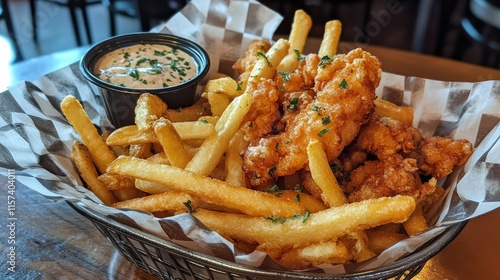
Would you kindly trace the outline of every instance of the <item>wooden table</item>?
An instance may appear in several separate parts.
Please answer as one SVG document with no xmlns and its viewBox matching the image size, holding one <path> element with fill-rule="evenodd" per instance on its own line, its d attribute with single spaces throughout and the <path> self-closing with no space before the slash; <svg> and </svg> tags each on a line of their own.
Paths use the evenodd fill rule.
<svg viewBox="0 0 500 280">
<path fill-rule="evenodd" d="M 16 185 L 14 194 L 16 201 L 15 217 L 16 221 L 15 236 L 16 272 L 8 274 L 6 261 L 1 262 L 0 278 L 12 277 L 12 279 L 53 279 L 57 278 L 70 279 L 152 279 L 152 277 L 123 258 L 117 252 L 89 221 L 78 214 L 65 202 L 54 202 L 24 186 Z M 500 279 L 500 269 L 498 265 L 500 248 L 500 242 L 497 237 L 500 232 L 500 210 L 497 210 L 472 220 L 452 243 L 427 263 L 420 274 L 413 279 Z M 384 71 L 399 74 L 454 81 L 479 81 L 491 79 L 500 79 L 500 71 L 444 59 L 374 46 L 362 46 L 380 58 Z M 7 243 L 10 232 L 4 226 L 7 222 L 6 204 L 7 198 L 7 174 L 0 174 L 0 201 L 4 208 L 0 212 L 3 223 L 0 232 L 3 259 L 7 255 L 9 247 Z M 306 45 L 306 50 L 317 52 L 317 42 L 313 40 Z M 345 43 L 340 45 L 340 49 L 358 47 L 351 44 Z M 36 68 L 37 60 L 32 60 L 26 67 Z M 43 64 L 51 57 L 43 57 Z M 15 71 L 25 71 L 18 66 Z"/>
</svg>

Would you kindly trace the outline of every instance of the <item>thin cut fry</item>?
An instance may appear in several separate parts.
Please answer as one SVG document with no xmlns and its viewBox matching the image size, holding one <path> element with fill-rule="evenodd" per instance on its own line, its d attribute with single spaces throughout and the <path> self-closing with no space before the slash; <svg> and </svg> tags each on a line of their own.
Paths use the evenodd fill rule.
<svg viewBox="0 0 500 280">
<path fill-rule="evenodd" d="M 311 244 L 304 247 L 296 248 L 292 248 L 282 253 L 280 257 L 275 260 L 282 266 L 289 269 L 305 269 L 310 267 L 327 263 L 334 263 L 336 264 L 347 263 L 351 258 L 348 248 L 344 243 L 338 240 L 324 242 Z"/>
<path fill-rule="evenodd" d="M 303 246 L 311 243 L 327 241 L 344 235 L 349 232 L 368 229 L 380 225 L 393 222 L 404 222 L 415 209 L 415 200 L 409 196 L 396 196 L 365 200 L 331 208 L 296 219 L 288 219 L 281 223 L 282 219 L 272 219 L 260 217 L 252 217 L 240 214 L 213 212 L 201 209 L 192 214 L 208 227 L 226 236 L 246 242 L 256 242 L 267 248 L 281 248 Z"/>
<path fill-rule="evenodd" d="M 78 100 L 73 96 L 69 95 L 64 98 L 61 103 L 61 109 L 68 121 L 73 127 L 79 136 L 80 136 L 83 143 L 88 149 L 97 168 L 100 173 L 104 173 L 107 167 L 116 157 L 109 147 L 107 146 Z"/>
<path fill-rule="evenodd" d="M 206 86 L 205 87 L 205 91 L 207 92 L 222 93 L 232 97 L 235 97 L 240 95 L 244 92 L 238 84 L 237 81 L 230 77 L 225 76 L 217 79 L 213 79 L 208 81 Z"/>
<path fill-rule="evenodd" d="M 248 82 L 252 81 L 257 83 L 261 78 L 268 79 L 274 77 L 276 70 L 276 68 L 284 57 L 288 54 L 290 43 L 285 39 L 279 39 L 268 51 L 265 55 L 258 60 L 251 72 L 249 78 Z M 245 88 L 248 90 L 248 87 Z"/>
<path fill-rule="evenodd" d="M 231 140 L 228 147 L 226 154 L 225 163 L 225 171 L 226 175 L 225 177 L 225 181 L 232 185 L 242 187 L 246 187 L 246 183 L 245 174 L 242 167 L 243 163 L 242 157 L 240 155 L 241 151 L 243 150 L 246 145 L 246 141 L 244 139 L 244 134 L 240 129 L 234 136 Z"/>
<path fill-rule="evenodd" d="M 416 235 L 429 227 L 427 222 L 424 216 L 421 203 L 418 203 L 414 211 L 407 221 L 403 222 L 403 226 L 405 229 L 406 233 L 410 236 Z"/>
<path fill-rule="evenodd" d="M 294 19 L 292 25 L 291 30 L 288 41 L 289 39 L 290 46 L 288 54 L 285 56 L 277 67 L 277 71 L 286 72 L 290 72 L 295 70 L 299 63 L 301 53 L 302 54 L 304 46 L 306 42 L 308 34 L 312 26 L 312 21 L 310 16 L 303 10 L 297 10 L 294 15 Z"/>
<path fill-rule="evenodd" d="M 210 92 L 206 92 L 206 93 L 202 95 L 207 98 L 210 105 L 211 111 L 213 116 L 221 116 L 224 111 L 227 107 L 231 101 L 228 95 L 222 93 Z"/>
<path fill-rule="evenodd" d="M 399 106 L 391 102 L 381 99 L 377 99 L 374 101 L 375 105 L 375 112 L 381 116 L 390 117 L 394 119 L 398 120 L 408 126 L 412 126 L 413 124 L 414 113 L 412 107 Z"/>
<path fill-rule="evenodd" d="M 117 200 L 113 193 L 102 184 L 98 179 L 98 175 L 95 167 L 88 150 L 83 144 L 77 141 L 73 142 L 71 157 L 77 168 L 81 176 L 86 183 L 88 188 L 106 205 L 110 205 L 116 202 Z"/>
<path fill-rule="evenodd" d="M 342 26 L 341 22 L 338 20 L 331 20 L 333 21 L 328 21 L 325 25 L 324 37 L 323 37 L 318 54 L 321 57 L 327 56 L 332 58 L 337 52 L 338 43 L 339 43 Z"/>
<path fill-rule="evenodd" d="M 221 181 L 197 174 L 171 166 L 155 163 L 147 160 L 134 158 L 126 156 L 121 156 L 109 166 L 108 172 L 131 176 L 136 178 L 163 184 L 174 190 L 183 191 L 193 195 L 199 198 L 205 202 L 214 204 L 237 210 L 250 215 L 262 216 L 266 217 L 271 216 L 292 217 L 298 213 L 304 213 L 305 209 L 301 206 L 295 203 L 282 199 L 270 194 L 246 188 L 236 187 Z"/>
</svg>

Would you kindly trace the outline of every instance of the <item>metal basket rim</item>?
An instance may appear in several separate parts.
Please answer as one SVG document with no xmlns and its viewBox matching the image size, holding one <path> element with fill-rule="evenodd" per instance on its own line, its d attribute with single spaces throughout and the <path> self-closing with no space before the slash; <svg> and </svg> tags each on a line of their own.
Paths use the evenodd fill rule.
<svg viewBox="0 0 500 280">
<path fill-rule="evenodd" d="M 86 207 L 82 207 L 78 202 L 70 201 L 66 202 L 80 214 L 91 221 L 100 225 L 112 228 L 145 241 L 156 246 L 159 246 L 173 254 L 231 273 L 242 275 L 250 275 L 256 277 L 276 278 L 277 277 L 291 277 L 295 279 L 355 279 L 359 280 L 366 279 L 378 279 L 400 275 L 403 272 L 423 264 L 438 253 L 452 241 L 461 232 L 468 222 L 467 220 L 454 224 L 450 226 L 437 236 L 427 243 L 436 245 L 434 246 L 422 246 L 415 252 L 390 265 L 375 269 L 345 274 L 328 274 L 313 272 L 308 272 L 277 270 L 257 268 L 252 266 L 237 263 L 199 252 L 190 250 L 185 247 L 108 218 L 95 211 L 89 211 Z"/>
</svg>

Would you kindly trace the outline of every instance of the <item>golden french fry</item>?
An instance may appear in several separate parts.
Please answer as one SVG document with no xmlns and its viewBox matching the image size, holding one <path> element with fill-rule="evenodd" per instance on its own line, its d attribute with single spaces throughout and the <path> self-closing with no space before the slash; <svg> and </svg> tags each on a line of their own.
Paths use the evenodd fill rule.
<svg viewBox="0 0 500 280">
<path fill-rule="evenodd" d="M 87 185 L 87 186 L 105 205 L 110 205 L 116 202 L 117 200 L 113 193 L 102 184 L 98 179 L 98 175 L 90 154 L 88 150 L 85 145 L 77 141 L 73 141 L 71 157 L 77 168 L 81 176 Z"/>
<path fill-rule="evenodd" d="M 364 230 L 358 230 L 356 231 L 350 232 L 341 238 L 347 245 L 352 256 L 355 261 L 359 263 L 367 260 L 372 258 L 376 256 L 376 254 L 369 245 L 369 240 Z"/>
<path fill-rule="evenodd" d="M 192 172 L 207 176 L 212 172 L 219 162 L 222 156 L 226 150 L 230 140 L 231 140 L 238 129 L 245 116 L 250 108 L 253 98 L 250 93 L 247 92 L 233 99 L 218 121 L 215 127 L 217 133 L 210 136 L 203 142 L 198 151 L 187 165 L 185 169 Z"/>
<path fill-rule="evenodd" d="M 403 222 L 403 226 L 407 234 L 410 236 L 416 235 L 429 227 L 427 222 L 424 216 L 421 203 L 419 203 L 416 207 L 414 212 L 411 215 L 407 221 Z"/>
<path fill-rule="evenodd" d="M 186 166 L 190 159 L 183 145 L 181 138 L 174 127 L 172 123 L 168 120 L 164 118 L 160 118 L 154 122 L 153 127 L 157 138 L 162 146 L 164 151 L 168 158 L 171 165 L 176 167 L 183 168 Z"/>
<path fill-rule="evenodd" d="M 148 194 L 134 187 L 129 187 L 131 188 L 126 188 L 115 190 L 113 192 L 116 197 L 117 197 L 118 201 L 124 201 L 140 197 L 143 197 L 147 195 Z"/>
<path fill-rule="evenodd" d="M 256 217 L 240 214 L 213 212 L 201 209 L 192 214 L 208 227 L 226 236 L 246 242 L 256 242 L 267 248 L 281 248 L 303 246 L 313 243 L 323 242 L 340 237 L 349 232 L 367 229 L 391 222 L 402 222 L 408 219 L 415 207 L 415 201 L 411 196 L 386 197 L 366 200 L 331 208 L 294 219 L 283 219 L 278 216 Z"/>
<path fill-rule="evenodd" d="M 131 125 L 119 128 L 112 132 L 106 140 L 106 144 L 110 146 L 126 146 L 134 144 L 142 144 L 159 142 L 153 130 L 140 131 L 136 125 Z M 204 139 L 213 134 L 215 134 L 215 130 L 214 125 L 207 121 L 190 121 L 188 122 L 178 122 L 172 123 L 175 129 L 181 138 L 182 140 L 197 139 Z"/>
<path fill-rule="evenodd" d="M 404 239 L 408 238 L 408 236 L 404 234 L 396 232 L 384 231 L 370 230 L 365 231 L 369 241 L 369 245 L 371 249 L 377 254 L 381 253 L 388 248 L 400 241 Z"/>
<path fill-rule="evenodd" d="M 172 189 L 188 193 L 197 197 L 205 202 L 214 204 L 237 210 L 249 215 L 292 217 L 298 213 L 304 213 L 304 208 L 297 204 L 277 197 L 271 194 L 245 188 L 233 186 L 223 181 L 217 180 L 171 166 L 155 163 L 147 160 L 134 158 L 126 156 L 121 156 L 110 165 L 108 169 L 108 173 L 113 173 L 131 176 L 140 179 L 158 183 L 165 185 Z"/>
<path fill-rule="evenodd" d="M 247 143 L 244 139 L 244 133 L 240 130 L 234 135 L 229 144 L 228 148 L 226 152 L 225 165 L 225 181 L 232 185 L 242 187 L 246 187 L 246 183 L 245 174 L 242 167 L 243 163 L 243 159 L 240 155 Z"/>
<path fill-rule="evenodd" d="M 290 72 L 294 71 L 297 67 L 299 63 L 302 52 L 307 39 L 308 34 L 312 26 L 312 21 L 310 16 L 303 10 L 300 9 L 295 12 L 290 34 L 288 40 L 290 44 L 289 50 L 287 55 L 282 59 L 280 63 L 277 67 L 277 71 L 284 72 Z"/>
<path fill-rule="evenodd" d="M 164 185 L 157 183 L 139 179 L 135 179 L 135 187 L 140 190 L 146 193 L 152 194 L 156 194 L 165 192 L 172 191 L 172 189 Z"/>
<path fill-rule="evenodd" d="M 260 59 L 256 63 L 250 74 L 247 82 L 253 81 L 258 82 L 261 78 L 268 79 L 273 78 L 276 72 L 276 68 L 284 57 L 288 54 L 290 43 L 285 39 L 280 39 L 265 53 L 267 54 L 259 53 Z M 245 89 L 248 90 L 248 88 Z"/>
<path fill-rule="evenodd" d="M 205 98 L 201 98 L 191 106 L 183 108 L 177 109 L 167 109 L 167 116 L 163 116 L 175 123 L 176 122 L 194 121 L 198 120 L 201 116 L 205 116 L 210 114 L 210 106 Z"/>
<path fill-rule="evenodd" d="M 152 154 L 151 148 L 152 150 L 152 143 L 144 143 L 142 144 L 131 144 L 129 147 L 129 151 L 128 155 L 140 158 L 147 158 L 153 155 Z"/>
<path fill-rule="evenodd" d="M 412 107 L 399 106 L 391 102 L 381 99 L 377 99 L 374 101 L 375 105 L 375 112 L 381 116 L 390 117 L 394 119 L 398 120 L 408 126 L 412 126 L 413 124 L 414 113 Z"/>
<path fill-rule="evenodd" d="M 203 95 L 207 98 L 210 105 L 211 111 L 213 116 L 221 116 L 224 111 L 227 107 L 231 101 L 228 95 L 222 93 L 212 92 L 205 92 L 207 93 Z"/>
<path fill-rule="evenodd" d="M 333 240 L 320 243 L 315 243 L 302 247 L 289 249 L 282 253 L 279 257 L 275 259 L 281 266 L 290 269 L 300 270 L 327 263 L 334 264 L 341 264 L 349 262 L 351 258 L 348 248 L 344 243 L 338 240 Z"/>
<path fill-rule="evenodd" d="M 278 195 L 282 198 L 285 199 L 296 202 L 297 203 L 304 206 L 306 210 L 312 213 L 318 212 L 327 208 L 325 204 L 320 200 L 308 194 L 295 191 L 291 190 L 282 190 L 284 191 L 280 191 Z"/>
<path fill-rule="evenodd" d="M 134 110 L 135 116 L 135 122 L 139 131 L 144 131 L 152 129 L 152 123 L 160 117 L 167 114 L 167 104 L 157 96 L 149 93 L 141 94 L 137 102 L 137 104 Z"/>
<path fill-rule="evenodd" d="M 98 179 L 107 189 L 112 190 L 118 190 L 120 189 L 131 188 L 135 186 L 135 180 L 133 177 L 125 176 L 114 174 L 104 173 L 98 177 Z"/>
<path fill-rule="evenodd" d="M 342 189 L 338 183 L 331 169 L 324 151 L 320 142 L 316 139 L 312 139 L 307 146 L 307 152 L 309 161 L 309 165 L 312 177 L 314 181 L 322 191 L 321 197 L 325 203 L 331 207 L 339 206 L 347 203 L 347 199 Z"/>
<path fill-rule="evenodd" d="M 341 22 L 338 20 L 328 21 L 325 25 L 325 29 L 323 38 L 318 53 L 319 57 L 325 57 L 323 56 L 333 57 L 337 53 L 337 49 L 340 38 L 342 26 Z"/>
<path fill-rule="evenodd" d="M 119 202 L 113 204 L 113 207 L 120 208 L 126 208 L 152 212 L 164 211 L 169 210 L 174 211 L 183 210 L 190 211 L 196 209 L 197 205 L 197 200 L 192 196 L 186 193 L 174 191 L 170 191 L 132 199 Z"/>
<path fill-rule="evenodd" d="M 83 144 L 87 147 L 95 165 L 100 173 L 104 173 L 107 167 L 116 157 L 109 147 L 106 144 L 91 121 L 89 117 L 78 100 L 73 96 L 69 95 L 64 98 L 61 103 L 61 109 L 67 120 L 73 127 L 82 140 Z"/>
<path fill-rule="evenodd" d="M 207 92 L 222 93 L 232 97 L 240 96 L 243 92 L 242 88 L 239 86 L 237 81 L 230 77 L 225 76 L 220 78 L 214 79 L 208 81 L 205 87 L 205 91 Z"/>
</svg>

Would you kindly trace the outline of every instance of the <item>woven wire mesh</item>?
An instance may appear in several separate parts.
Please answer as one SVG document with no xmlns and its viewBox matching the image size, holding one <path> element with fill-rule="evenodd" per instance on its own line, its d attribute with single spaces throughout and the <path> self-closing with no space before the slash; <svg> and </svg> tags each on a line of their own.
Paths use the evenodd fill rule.
<svg viewBox="0 0 500 280">
<path fill-rule="evenodd" d="M 220 279 L 238 280 L 243 279 L 285 279 L 289 278 L 300 279 L 354 279 L 358 280 L 371 279 L 411 279 L 421 271 L 427 261 L 441 250 L 458 235 L 465 226 L 466 222 L 454 225 L 421 249 L 392 265 L 376 270 L 344 275 L 329 275 L 318 273 L 287 272 L 266 270 L 240 265 L 192 251 L 168 241 L 160 239 L 138 230 L 121 224 L 90 212 L 77 205 L 70 203 L 73 208 L 92 222 L 97 228 L 114 246 L 126 259 L 160 279 L 193 279 L 197 280 Z"/>
</svg>

